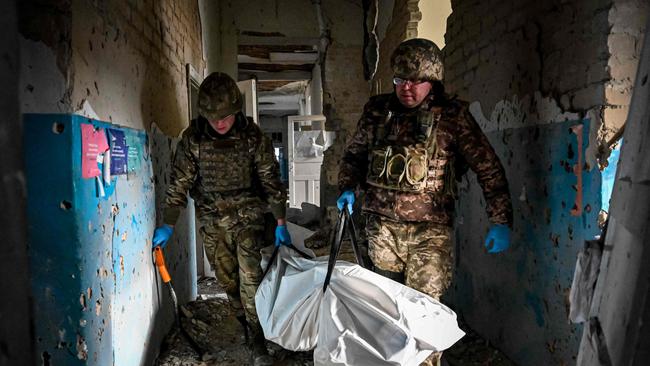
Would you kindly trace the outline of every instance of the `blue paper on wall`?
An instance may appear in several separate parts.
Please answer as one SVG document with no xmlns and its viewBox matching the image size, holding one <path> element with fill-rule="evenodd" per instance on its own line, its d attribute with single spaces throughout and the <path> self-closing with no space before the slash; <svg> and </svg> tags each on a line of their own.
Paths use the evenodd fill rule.
<svg viewBox="0 0 650 366">
<path fill-rule="evenodd" d="M 128 147 L 127 145 L 124 131 L 113 129 L 108 130 L 109 135 L 110 153 L 111 151 L 110 160 L 110 167 L 111 175 L 120 175 L 127 174 L 128 170 Z"/>
<path fill-rule="evenodd" d="M 126 135 L 127 146 L 128 148 L 128 166 L 132 172 L 138 170 L 140 166 L 141 162 L 143 158 L 142 150 L 145 143 L 143 138 L 141 136 L 134 134 L 130 133 Z"/>
</svg>

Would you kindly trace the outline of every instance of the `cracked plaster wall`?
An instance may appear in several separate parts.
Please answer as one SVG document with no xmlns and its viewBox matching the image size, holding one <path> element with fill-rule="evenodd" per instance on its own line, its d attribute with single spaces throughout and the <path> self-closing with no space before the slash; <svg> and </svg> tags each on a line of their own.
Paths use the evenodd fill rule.
<svg viewBox="0 0 650 366">
<path fill-rule="evenodd" d="M 160 2 L 151 0 L 110 2 L 102 1 L 94 3 L 80 0 L 73 0 L 72 35 L 72 59 L 75 75 L 72 93 L 72 104 L 76 111 L 81 108 L 84 101 L 88 101 L 100 119 L 135 128 L 148 129 L 154 121 L 166 135 L 176 136 L 189 124 L 188 98 L 186 78 L 186 64 L 190 64 L 201 74 L 204 66 L 201 42 L 201 29 L 197 1 L 184 1 Z"/>
<path fill-rule="evenodd" d="M 447 299 L 470 325 L 520 365 L 575 364 L 582 327 L 568 324 L 566 303 L 577 252 L 584 241 L 598 234 L 595 218 L 601 203 L 599 163 L 608 153 L 603 144 L 621 125 L 626 116 L 648 5 L 639 1 L 583 0 L 570 2 L 552 1 L 482 1 L 454 0 L 447 26 L 445 54 L 445 85 L 448 91 L 471 103 L 471 111 L 490 140 L 505 167 L 509 181 L 515 216 L 512 248 L 498 256 L 487 255 L 481 247 L 488 225 L 484 210 L 485 204 L 472 172 L 460 184 L 461 197 L 457 206 L 456 239 L 457 243 L 455 283 Z"/>
<path fill-rule="evenodd" d="M 608 61 L 608 67 L 610 71 L 610 78 L 605 84 L 605 91 L 606 105 L 603 112 L 603 118 L 605 122 L 600 132 L 603 139 L 610 140 L 624 124 L 628 114 L 631 97 L 644 38 L 647 15 L 650 10 L 650 5 L 647 1 L 635 0 L 614 0 L 609 13 L 609 21 L 611 28 L 608 38 L 608 46 L 610 54 Z"/>
<path fill-rule="evenodd" d="M 166 2 L 147 0 L 115 2 L 71 0 L 65 1 L 32 0 L 18 3 L 21 61 L 19 93 L 21 113 L 76 113 L 114 124 L 148 131 L 149 147 L 144 143 L 139 149 L 152 149 L 155 194 L 143 196 L 142 202 L 132 202 L 132 207 L 148 207 L 155 202 L 159 208 L 166 185 L 174 140 L 168 136 L 177 136 L 189 123 L 186 79 L 186 63 L 190 64 L 202 75 L 203 66 L 198 2 L 193 0 Z M 163 317 L 151 328 L 137 320 L 129 326 L 140 326 L 149 331 L 146 352 L 132 359 L 130 353 L 119 354 L 122 360 L 129 359 L 128 363 L 150 363 L 163 336 L 172 322 L 170 302 L 161 286 L 156 300 L 162 308 L 152 302 L 149 311 Z M 180 302 L 187 301 L 196 293 L 196 282 L 191 275 L 192 252 L 183 247 L 171 250 L 166 261 L 175 280 Z M 185 220 L 194 214 L 190 211 L 181 218 L 174 243 L 193 240 L 193 230 Z M 118 335 L 130 325 L 129 315 L 115 314 L 115 328 Z M 141 272 L 151 272 L 150 259 L 141 262 L 124 264 Z M 118 182 L 123 191 L 130 188 L 129 182 Z M 92 324 L 100 335 L 105 327 Z M 118 347 L 126 346 L 123 340 L 116 343 Z M 154 230 L 147 225 L 140 230 Z M 94 354 L 103 350 L 93 349 Z M 151 129 L 154 124 L 160 128 Z"/>
</svg>

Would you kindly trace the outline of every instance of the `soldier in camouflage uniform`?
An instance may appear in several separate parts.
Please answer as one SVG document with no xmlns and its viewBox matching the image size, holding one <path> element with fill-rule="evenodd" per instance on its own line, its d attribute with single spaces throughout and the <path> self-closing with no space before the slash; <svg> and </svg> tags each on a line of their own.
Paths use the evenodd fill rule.
<svg viewBox="0 0 650 366">
<path fill-rule="evenodd" d="M 274 156 L 271 142 L 253 121 L 241 114 L 242 96 L 234 80 L 224 73 L 213 73 L 207 77 L 200 87 L 198 104 L 200 117 L 191 121 L 190 126 L 184 132 L 175 152 L 172 171 L 164 205 L 164 225 L 154 232 L 153 246 L 164 246 L 170 236 L 181 209 L 187 205 L 187 192 L 194 199 L 201 233 L 207 256 L 241 321 L 245 317 L 252 331 L 254 365 L 271 365 L 272 361 L 265 348 L 264 337 L 256 312 L 254 297 L 262 277 L 260 249 L 264 246 L 264 212 L 268 206 L 278 222 L 275 233 L 277 245 L 291 242 L 284 220 L 285 214 L 286 191 L 279 178 L 279 166 Z"/>
<path fill-rule="evenodd" d="M 395 88 L 393 93 L 373 96 L 366 105 L 356 130 L 348 144 L 341 162 L 339 177 L 339 188 L 342 193 L 337 202 L 339 209 L 352 209 L 358 188 L 366 192 L 362 210 L 367 216 L 366 232 L 369 246 L 369 255 L 377 272 L 439 299 L 451 282 L 453 266 L 453 245 L 450 238 L 456 195 L 456 179 L 464 175 L 467 165 L 475 172 L 487 203 L 487 212 L 492 225 L 485 243 L 490 252 L 497 253 L 508 248 L 512 218 L 512 208 L 504 170 L 487 139 L 468 110 L 468 103 L 445 95 L 441 81 L 443 72 L 440 49 L 432 42 L 424 39 L 411 39 L 400 44 L 391 57 Z M 439 364 L 441 353 L 434 353 L 423 365 Z"/>
</svg>

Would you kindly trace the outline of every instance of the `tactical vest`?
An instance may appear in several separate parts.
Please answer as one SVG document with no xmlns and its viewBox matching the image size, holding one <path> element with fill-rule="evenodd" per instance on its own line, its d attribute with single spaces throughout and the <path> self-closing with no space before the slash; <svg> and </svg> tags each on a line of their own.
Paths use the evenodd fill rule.
<svg viewBox="0 0 650 366">
<path fill-rule="evenodd" d="M 370 152 L 368 173 L 366 182 L 371 185 L 385 189 L 407 192 L 449 193 L 455 191 L 455 186 L 447 183 L 453 181 L 453 170 L 446 166 L 437 166 L 437 144 L 436 133 L 441 114 L 425 109 L 418 111 L 416 119 L 417 126 L 416 130 L 415 143 L 403 146 L 397 144 L 389 138 L 386 128 L 393 125 L 395 116 L 389 109 L 383 122 L 378 124 Z"/>
<path fill-rule="evenodd" d="M 253 183 L 254 151 L 250 150 L 256 145 L 250 140 L 254 137 L 245 135 L 240 138 L 230 139 L 212 139 L 204 137 L 199 140 L 199 151 L 198 164 L 199 168 L 198 177 L 202 190 L 207 193 L 214 192 L 218 193 L 251 188 Z"/>
</svg>

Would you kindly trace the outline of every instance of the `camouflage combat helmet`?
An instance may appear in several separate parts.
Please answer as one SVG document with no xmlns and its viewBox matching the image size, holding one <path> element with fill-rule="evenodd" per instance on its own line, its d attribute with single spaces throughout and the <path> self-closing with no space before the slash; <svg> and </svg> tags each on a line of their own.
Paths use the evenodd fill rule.
<svg viewBox="0 0 650 366">
<path fill-rule="evenodd" d="M 420 38 L 415 38 L 403 42 L 396 48 L 391 57 L 391 66 L 395 77 L 411 80 L 441 81 L 443 77 L 443 72 L 442 53 L 436 44 L 429 40 Z"/>
<path fill-rule="evenodd" d="M 233 79 L 225 73 L 215 72 L 209 75 L 201 84 L 199 88 L 198 103 L 198 108 L 200 115 L 211 121 L 223 119 L 225 117 L 240 111 L 242 107 L 243 99 L 238 87 Z"/>
</svg>

